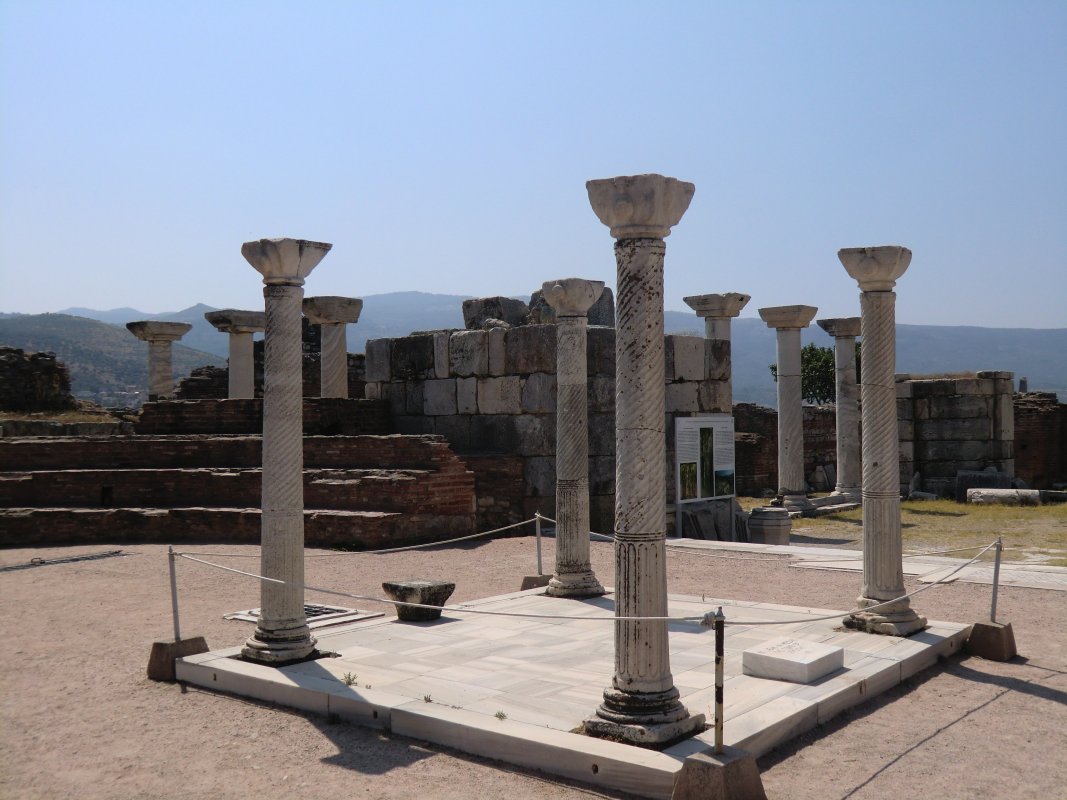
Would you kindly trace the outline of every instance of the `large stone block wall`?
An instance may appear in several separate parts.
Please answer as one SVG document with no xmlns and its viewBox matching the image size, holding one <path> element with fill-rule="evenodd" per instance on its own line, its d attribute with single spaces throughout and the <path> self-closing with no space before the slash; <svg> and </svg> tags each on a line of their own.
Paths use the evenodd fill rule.
<svg viewBox="0 0 1067 800">
<path fill-rule="evenodd" d="M 915 473 L 920 473 L 923 491 L 950 496 L 955 493 L 956 475 L 959 470 L 981 470 L 991 466 L 1010 476 L 1015 474 L 1014 440 L 1013 373 L 998 370 L 938 376 L 897 375 L 897 410 L 900 446 L 900 478 L 902 490 L 906 491 Z"/>
<path fill-rule="evenodd" d="M 1056 484 L 1067 483 L 1067 404 L 1059 403 L 1056 394 L 1043 392 L 1017 393 L 1014 398 L 1015 448 L 1015 474 L 1031 488 L 1050 489 Z"/>
<path fill-rule="evenodd" d="M 480 510 L 479 525 L 496 525 L 515 516 L 517 509 L 528 519 L 536 510 L 550 517 L 555 515 L 555 467 L 556 337 L 554 325 L 522 325 L 517 327 L 419 333 L 403 338 L 368 340 L 366 351 L 367 396 L 388 403 L 398 433 L 434 433 L 445 437 L 460 455 L 508 457 L 506 479 L 496 482 Z M 592 528 L 607 532 L 613 529 L 615 430 L 614 408 L 615 328 L 592 326 L 588 329 L 589 460 Z M 673 459 L 673 421 L 676 417 L 729 411 L 725 403 L 730 354 L 729 343 L 688 336 L 666 336 L 666 420 L 668 459 Z M 668 498 L 673 498 L 673 468 L 669 470 Z M 468 459 L 477 475 L 477 459 Z M 516 480 L 520 463 L 522 482 Z"/>
</svg>

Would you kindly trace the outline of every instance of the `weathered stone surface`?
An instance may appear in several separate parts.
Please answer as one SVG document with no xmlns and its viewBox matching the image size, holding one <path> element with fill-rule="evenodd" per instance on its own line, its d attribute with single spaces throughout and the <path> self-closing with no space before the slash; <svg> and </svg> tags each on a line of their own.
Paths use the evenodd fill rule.
<svg viewBox="0 0 1067 800">
<path fill-rule="evenodd" d="M 492 328 L 487 331 L 488 351 L 489 375 L 494 376 L 503 376 L 506 371 L 506 329 L 500 328 Z"/>
<path fill-rule="evenodd" d="M 371 382 L 387 382 L 392 380 L 391 363 L 391 339 L 371 339 L 366 342 L 366 381 Z"/>
<path fill-rule="evenodd" d="M 463 377 L 483 377 L 489 374 L 489 343 L 488 332 L 479 330 L 458 331 L 451 336 L 449 343 L 449 362 L 452 375 Z"/>
<path fill-rule="evenodd" d="M 709 381 L 698 384 L 698 411 L 705 413 L 732 413 L 730 385 L 727 381 Z"/>
<path fill-rule="evenodd" d="M 590 459 L 589 479 L 591 495 L 615 495 L 615 459 L 611 456 L 595 456 Z"/>
<path fill-rule="evenodd" d="M 809 684 L 844 667 L 844 651 L 841 647 L 789 637 L 777 637 L 744 650 L 742 656 L 743 674 L 765 679 L 785 681 L 802 684 Z"/>
<path fill-rule="evenodd" d="M 589 378 L 587 382 L 589 409 L 592 413 L 613 411 L 615 402 L 614 381 L 613 377 L 598 375 L 594 375 Z"/>
<path fill-rule="evenodd" d="M 706 339 L 704 343 L 705 347 L 704 351 L 705 373 L 707 380 L 724 381 L 730 381 L 732 373 L 731 363 L 732 344 L 730 340 L 722 339 Z"/>
<path fill-rule="evenodd" d="M 916 423 L 915 437 L 917 441 L 943 441 L 947 440 L 970 441 L 984 441 L 992 438 L 992 421 L 988 418 L 954 419 L 929 419 Z"/>
<path fill-rule="evenodd" d="M 442 613 L 440 608 L 423 608 L 401 604 L 406 603 L 435 606 L 443 606 L 455 590 L 455 583 L 442 581 L 411 580 L 409 581 L 391 581 L 383 582 L 382 587 L 389 597 L 398 603 L 395 607 L 398 619 L 402 621 L 429 621 L 439 619 Z"/>
<path fill-rule="evenodd" d="M 432 434 L 435 432 L 434 425 L 434 418 L 424 416 L 421 413 L 417 415 L 396 415 L 393 419 L 394 424 L 397 434 L 414 435 Z"/>
<path fill-rule="evenodd" d="M 407 384 L 402 382 L 395 382 L 393 383 L 383 383 L 379 384 L 379 397 L 388 404 L 391 413 L 395 415 L 403 414 L 407 414 Z"/>
<path fill-rule="evenodd" d="M 588 325 L 614 327 L 615 323 L 613 292 L 610 287 L 606 287 L 587 312 Z M 543 291 L 539 289 L 533 293 L 529 304 L 530 312 L 528 319 L 529 324 L 553 324 L 556 319 L 556 313 L 544 298 Z"/>
<path fill-rule="evenodd" d="M 609 375 L 614 380 L 616 360 L 615 347 L 615 329 L 608 327 L 590 327 L 587 332 L 587 370 L 590 375 Z"/>
<path fill-rule="evenodd" d="M 700 410 L 698 395 L 700 384 L 693 382 L 671 383 L 666 386 L 665 405 L 667 413 L 694 413 Z"/>
<path fill-rule="evenodd" d="M 478 409 L 480 414 L 486 415 L 517 414 L 521 413 L 521 382 L 518 375 L 510 375 L 505 377 L 478 379 Z"/>
<path fill-rule="evenodd" d="M 844 248 L 838 251 L 839 259 L 850 276 L 856 279 L 862 292 L 892 291 L 896 280 L 904 274 L 911 262 L 912 254 L 908 248 L 897 246 L 878 246 L 874 247 Z"/>
<path fill-rule="evenodd" d="M 510 376 L 540 372 L 554 373 L 556 369 L 556 338 L 555 325 L 530 325 L 508 330 L 505 337 L 505 373 Z"/>
<path fill-rule="evenodd" d="M 453 415 L 457 413 L 456 379 L 436 379 L 426 381 L 423 385 L 423 410 L 425 414 L 433 416 L 444 415 Z"/>
<path fill-rule="evenodd" d="M 705 377 L 705 339 L 701 337 L 678 335 L 666 335 L 665 340 L 665 380 L 670 381 L 702 381 Z"/>
<path fill-rule="evenodd" d="M 391 380 L 406 380 L 421 379 L 435 376 L 435 366 L 434 341 L 433 335 L 420 335 L 391 339 Z"/>
<path fill-rule="evenodd" d="M 471 449 L 477 452 L 492 453 L 515 454 L 518 449 L 518 435 L 516 429 L 516 416 L 505 414 L 479 414 L 471 418 Z"/>
<path fill-rule="evenodd" d="M 523 380 L 521 403 L 521 409 L 523 413 L 555 413 L 557 404 L 557 384 L 555 375 L 546 373 L 533 373 Z"/>
<path fill-rule="evenodd" d="M 450 359 L 450 342 L 451 336 L 450 332 L 441 331 L 432 333 L 434 344 L 434 362 L 435 374 L 437 378 L 447 378 L 451 376 Z"/>
<path fill-rule="evenodd" d="M 181 640 L 167 639 L 153 642 L 147 669 L 147 676 L 150 680 L 171 682 L 175 681 L 175 659 L 208 652 L 209 648 L 203 636 L 185 637 Z"/>
<path fill-rule="evenodd" d="M 424 413 L 425 392 L 425 381 L 409 381 L 406 385 L 406 399 L 405 410 L 407 414 L 420 414 Z"/>
<path fill-rule="evenodd" d="M 469 330 L 481 329 L 487 320 L 495 319 L 500 320 L 514 326 L 519 326 L 523 324 L 530 312 L 529 307 L 523 301 L 507 297 L 497 296 L 491 297 L 475 298 L 464 300 L 462 306 L 465 327 Z"/>
<path fill-rule="evenodd" d="M 0 409 L 14 411 L 58 411 L 74 408 L 76 404 L 70 392 L 70 380 L 67 368 L 50 352 L 27 353 L 18 348 L 0 347 Z"/>
<path fill-rule="evenodd" d="M 363 300 L 358 298 L 335 296 L 304 297 L 302 305 L 304 315 L 314 324 L 318 325 L 331 324 L 353 324 L 358 322 L 363 306 Z"/>
<path fill-rule="evenodd" d="M 591 205 L 601 222 L 609 227 L 611 236 L 617 239 L 665 238 L 685 213 L 695 192 L 694 184 L 656 174 L 646 174 L 588 181 L 586 185 Z"/>
<path fill-rule="evenodd" d="M 1011 624 L 992 622 L 983 620 L 974 624 L 965 646 L 966 652 L 993 661 L 1004 662 L 1012 660 L 1018 654 Z"/>
<path fill-rule="evenodd" d="M 1029 489 L 971 488 L 966 490 L 966 499 L 968 503 L 979 505 L 1041 506 L 1041 491 Z"/>
<path fill-rule="evenodd" d="M 245 242 L 241 248 L 242 255 L 262 276 L 265 284 L 303 285 L 304 280 L 332 248 L 332 244 L 289 238 L 266 238 L 260 240 Z"/>
<path fill-rule="evenodd" d="M 536 456 L 523 459 L 524 465 L 524 480 L 527 492 L 533 496 L 538 497 L 554 496 L 556 487 L 556 473 L 554 456 Z"/>
<path fill-rule="evenodd" d="M 723 753 L 703 752 L 686 757 L 675 781 L 671 800 L 767 800 L 756 761 L 752 754 L 739 748 L 724 746 Z"/>
<path fill-rule="evenodd" d="M 138 338 L 148 342 L 161 341 L 177 341 L 192 328 L 188 323 L 147 320 L 127 323 L 126 328 Z"/>
<path fill-rule="evenodd" d="M 554 455 L 556 448 L 556 424 L 554 415 L 542 415 L 524 414 L 515 418 L 515 428 L 518 439 L 516 451 L 522 456 L 545 456 Z"/>
<path fill-rule="evenodd" d="M 611 413 L 589 414 L 589 439 L 590 455 L 615 456 L 615 415 Z"/>
<path fill-rule="evenodd" d="M 932 397 L 924 401 L 924 409 L 930 418 L 934 419 L 949 418 L 959 419 L 974 418 L 989 418 L 992 411 L 993 401 L 992 392 L 984 396 L 966 395 L 956 395 Z"/>
<path fill-rule="evenodd" d="M 457 412 L 461 414 L 478 414 L 477 397 L 478 378 L 457 378 L 456 384 Z"/>
<path fill-rule="evenodd" d="M 454 415 L 452 416 L 439 416 L 433 419 L 434 433 L 444 437 L 457 453 L 467 453 L 470 449 L 470 437 L 471 417 L 467 415 Z"/>
</svg>

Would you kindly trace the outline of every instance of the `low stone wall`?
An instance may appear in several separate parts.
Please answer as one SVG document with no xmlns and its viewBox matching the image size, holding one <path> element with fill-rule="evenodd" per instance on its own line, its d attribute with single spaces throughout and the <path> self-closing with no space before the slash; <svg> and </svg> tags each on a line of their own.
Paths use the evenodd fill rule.
<svg viewBox="0 0 1067 800">
<path fill-rule="evenodd" d="M 262 432 L 262 399 L 207 399 L 191 401 L 169 400 L 144 403 L 135 428 L 139 435 L 184 435 L 201 433 L 220 434 L 252 434 Z M 393 432 L 386 404 L 376 400 L 316 397 L 305 399 L 303 406 L 304 435 L 383 435 Z"/>
<path fill-rule="evenodd" d="M 1043 392 L 1016 393 L 1014 401 L 1015 449 L 1015 474 L 1034 489 L 1050 489 L 1056 484 L 1067 483 L 1067 404 L 1059 403 L 1056 394 Z"/>
</svg>

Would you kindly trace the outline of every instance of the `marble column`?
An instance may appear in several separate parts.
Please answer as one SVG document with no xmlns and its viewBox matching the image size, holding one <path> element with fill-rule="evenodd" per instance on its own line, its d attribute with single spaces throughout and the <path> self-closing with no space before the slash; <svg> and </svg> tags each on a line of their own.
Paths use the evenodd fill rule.
<svg viewBox="0 0 1067 800">
<path fill-rule="evenodd" d="M 254 355 L 253 334 L 265 330 L 265 312 L 230 309 L 225 309 L 205 313 L 205 319 L 218 330 L 229 334 L 228 385 L 228 398 L 233 399 L 247 399 L 254 398 Z"/>
<path fill-rule="evenodd" d="M 362 299 L 334 296 L 307 297 L 303 301 L 303 312 L 313 324 L 320 326 L 320 353 L 321 397 L 348 398 L 348 369 L 346 325 L 358 321 L 363 305 Z"/>
<path fill-rule="evenodd" d="M 174 391 L 174 380 L 172 364 L 172 343 L 178 340 L 191 329 L 191 325 L 187 323 L 159 321 L 138 321 L 127 323 L 127 329 L 138 338 L 148 343 L 149 400 L 165 399 L 172 396 Z"/>
<path fill-rule="evenodd" d="M 542 289 L 544 299 L 555 312 L 557 368 L 556 453 L 556 557 L 554 574 L 545 592 L 551 597 L 586 597 L 602 595 L 605 591 L 593 572 L 590 561 L 587 356 L 587 313 L 603 292 L 604 282 L 575 278 L 544 282 Z"/>
<path fill-rule="evenodd" d="M 670 670 L 667 621 L 642 621 L 624 618 L 665 616 L 668 611 L 665 560 L 665 418 L 663 293 L 664 239 L 685 213 L 695 190 L 695 185 L 653 174 L 591 181 L 586 185 L 592 208 L 617 241 L 616 414 L 615 603 L 615 674 L 602 703 L 584 725 L 588 734 L 618 739 L 640 746 L 661 748 L 704 729 L 704 715 L 692 714 L 682 704 Z"/>
<path fill-rule="evenodd" d="M 906 594 L 903 579 L 900 504 L 899 450 L 895 382 L 895 283 L 911 264 L 911 250 L 898 246 L 840 249 L 838 256 L 850 276 L 858 281 L 861 291 L 861 329 L 863 352 L 861 361 L 863 550 L 863 589 L 856 608 L 863 608 L 891 601 Z M 876 633 L 905 636 L 926 627 L 926 620 L 911 609 L 909 600 L 905 598 L 870 612 L 861 611 L 844 618 L 845 627 Z"/>
<path fill-rule="evenodd" d="M 817 307 L 799 305 L 759 308 L 759 315 L 777 334 L 778 473 L 778 495 L 784 507 L 791 511 L 802 511 L 810 506 L 807 497 L 804 469 L 803 404 L 801 373 L 801 329 L 808 326 L 817 312 Z"/>
<path fill-rule="evenodd" d="M 304 279 L 329 251 L 331 244 L 284 238 L 245 242 L 241 251 L 246 260 L 263 275 L 265 304 L 265 347 L 263 405 L 261 575 L 282 580 L 285 584 L 261 582 L 260 616 L 254 633 L 241 652 L 246 659 L 276 665 L 298 660 L 313 653 L 316 643 L 310 632 L 304 610 L 303 442 L 302 405 L 302 340 L 301 305 Z"/>
<path fill-rule="evenodd" d="M 693 309 L 697 315 L 705 320 L 705 338 L 714 343 L 712 351 L 714 358 L 732 360 L 731 329 L 731 319 L 737 317 L 751 298 L 748 294 L 730 292 L 722 294 L 712 294 L 684 297 L 683 301 Z M 727 380 L 723 381 L 724 385 L 718 398 L 718 405 L 728 413 L 732 413 L 732 364 L 727 363 Z"/>
<path fill-rule="evenodd" d="M 859 399 L 859 389 L 856 378 L 856 337 L 861 333 L 861 321 L 858 317 L 817 320 L 817 324 L 835 339 L 836 446 L 837 460 L 836 468 L 837 478 L 833 494 L 846 497 L 857 502 L 861 502 L 861 469 Z"/>
</svg>

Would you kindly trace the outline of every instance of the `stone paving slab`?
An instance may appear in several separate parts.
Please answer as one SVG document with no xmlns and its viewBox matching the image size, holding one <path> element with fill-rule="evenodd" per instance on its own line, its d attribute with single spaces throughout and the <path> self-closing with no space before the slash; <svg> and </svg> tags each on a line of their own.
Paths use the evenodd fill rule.
<svg viewBox="0 0 1067 800">
<path fill-rule="evenodd" d="M 685 756 L 712 748 L 714 739 L 711 729 L 659 753 L 573 733 L 594 710 L 613 674 L 613 595 L 587 600 L 554 599 L 535 589 L 461 604 L 467 608 L 516 614 L 582 616 L 582 620 L 480 615 L 446 611 L 440 620 L 412 624 L 385 617 L 338 626 L 318 634 L 319 647 L 339 655 L 278 669 L 238 660 L 239 647 L 179 659 L 177 678 L 210 689 L 255 698 L 371 726 L 596 785 L 655 798 L 668 798 Z M 727 619 L 743 623 L 726 627 L 725 742 L 759 755 L 856 704 L 868 700 L 961 647 L 970 627 L 941 621 L 905 640 L 842 630 L 838 611 L 671 595 L 670 616 L 699 616 L 721 604 Z M 743 649 L 783 636 L 845 648 L 845 668 L 807 685 L 742 675 Z M 714 719 L 714 632 L 695 621 L 670 623 L 671 662 L 676 683 L 689 710 Z M 742 624 L 784 620 L 784 625 Z"/>
</svg>

